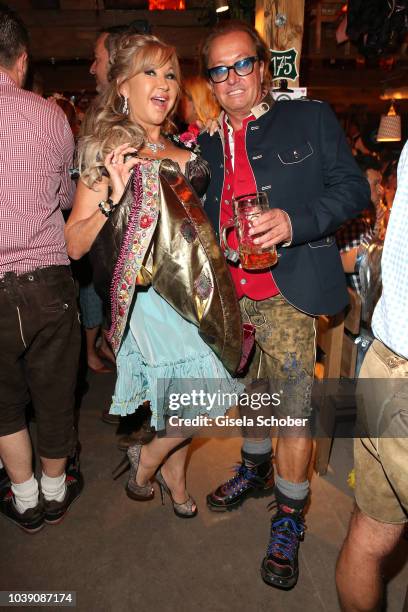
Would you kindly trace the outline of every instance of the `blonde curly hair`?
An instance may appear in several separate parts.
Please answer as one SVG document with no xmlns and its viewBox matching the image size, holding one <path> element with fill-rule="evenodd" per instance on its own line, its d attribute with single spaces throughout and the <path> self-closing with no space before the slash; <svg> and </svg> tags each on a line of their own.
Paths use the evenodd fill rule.
<svg viewBox="0 0 408 612">
<path fill-rule="evenodd" d="M 131 116 L 123 112 L 123 104 L 124 100 L 120 93 L 120 87 L 124 82 L 149 68 L 161 67 L 171 60 L 177 83 L 180 87 L 181 77 L 179 64 L 175 48 L 168 45 L 153 35 L 135 34 L 124 34 L 115 41 L 115 46 L 112 50 L 110 61 L 111 66 L 108 75 L 108 86 L 95 100 L 88 111 L 82 124 L 81 136 L 78 146 L 78 160 L 81 178 L 86 185 L 91 188 L 102 179 L 104 167 L 103 163 L 106 155 L 116 147 L 126 142 L 130 142 L 132 146 L 138 149 L 142 147 L 147 138 L 147 134 L 143 127 L 132 120 Z M 176 104 L 174 108 L 166 119 L 162 127 L 162 133 L 168 133 L 174 131 L 174 125 L 171 120 Z"/>
</svg>

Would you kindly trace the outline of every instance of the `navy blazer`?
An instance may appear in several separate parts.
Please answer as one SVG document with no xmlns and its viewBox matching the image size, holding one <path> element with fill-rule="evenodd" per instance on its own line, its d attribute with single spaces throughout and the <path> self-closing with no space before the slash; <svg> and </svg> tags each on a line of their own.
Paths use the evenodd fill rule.
<svg viewBox="0 0 408 612">
<path fill-rule="evenodd" d="M 255 120 L 248 123 L 246 134 L 246 148 L 258 189 L 267 193 L 271 207 L 283 209 L 290 217 L 293 234 L 291 246 L 278 248 L 278 264 L 272 268 L 273 277 L 282 295 L 297 308 L 312 315 L 334 314 L 342 310 L 349 302 L 342 264 L 333 234 L 343 222 L 358 215 L 370 202 L 369 185 L 353 158 L 343 132 L 333 112 L 326 103 L 307 99 L 274 102 L 269 94 L 261 103 L 252 110 Z M 219 215 L 224 177 L 224 152 L 223 133 L 221 128 L 213 137 L 204 132 L 199 138 L 201 153 L 211 166 L 211 180 L 205 199 L 205 208 L 219 236 Z"/>
</svg>

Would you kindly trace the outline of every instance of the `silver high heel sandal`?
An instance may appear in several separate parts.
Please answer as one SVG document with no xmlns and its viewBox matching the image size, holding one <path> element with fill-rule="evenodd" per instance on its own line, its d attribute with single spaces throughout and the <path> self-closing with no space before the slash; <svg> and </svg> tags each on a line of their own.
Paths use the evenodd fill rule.
<svg viewBox="0 0 408 612">
<path fill-rule="evenodd" d="M 190 495 L 185 502 L 181 503 L 175 502 L 172 496 L 170 489 L 165 481 L 160 468 L 156 473 L 155 478 L 159 485 L 161 496 L 163 506 L 165 502 L 164 492 L 168 495 L 173 505 L 173 509 L 175 514 L 180 518 L 192 518 L 196 516 L 198 512 L 198 509 L 195 501 Z M 193 509 L 194 505 L 196 507 Z"/>
<path fill-rule="evenodd" d="M 127 485 L 125 489 L 127 496 L 133 500 L 140 501 L 147 501 L 153 499 L 154 495 L 154 490 L 150 482 L 149 482 L 144 485 L 138 485 L 136 482 L 136 477 L 140 461 L 142 445 L 140 444 L 130 445 L 127 451 L 127 456 L 125 457 L 114 471 L 114 477 L 115 479 L 124 471 L 130 467 L 130 472 Z M 122 466 L 123 470 L 119 471 Z"/>
</svg>

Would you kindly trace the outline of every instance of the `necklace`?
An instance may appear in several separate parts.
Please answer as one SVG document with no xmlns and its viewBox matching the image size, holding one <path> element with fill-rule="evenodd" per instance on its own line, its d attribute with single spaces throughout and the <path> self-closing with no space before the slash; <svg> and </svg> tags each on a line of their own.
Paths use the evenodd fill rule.
<svg viewBox="0 0 408 612">
<path fill-rule="evenodd" d="M 152 143 L 148 141 L 145 144 L 145 146 L 149 148 L 153 153 L 156 153 L 165 149 L 166 147 L 166 145 L 165 144 L 160 142 L 158 143 Z"/>
</svg>

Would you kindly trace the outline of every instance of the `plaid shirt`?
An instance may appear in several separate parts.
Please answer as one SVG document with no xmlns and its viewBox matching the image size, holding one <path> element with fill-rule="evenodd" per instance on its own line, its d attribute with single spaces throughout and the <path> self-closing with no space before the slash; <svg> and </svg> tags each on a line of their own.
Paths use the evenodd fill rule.
<svg viewBox="0 0 408 612">
<path fill-rule="evenodd" d="M 69 265 L 64 238 L 64 222 L 61 209 L 71 207 L 74 193 L 74 184 L 69 177 L 69 169 L 72 164 L 74 145 L 72 134 L 64 114 L 58 106 L 30 92 L 20 89 L 8 75 L 0 71 L 0 266 L 0 277 L 10 271 L 20 274 L 51 265 Z"/>
<path fill-rule="evenodd" d="M 335 236 L 338 248 L 340 253 L 345 253 L 357 247 L 359 247 L 364 237 L 368 237 L 373 233 L 369 222 L 363 215 L 356 218 L 348 221 L 340 227 Z M 347 284 L 361 296 L 361 283 L 358 273 L 346 273 Z"/>
</svg>

